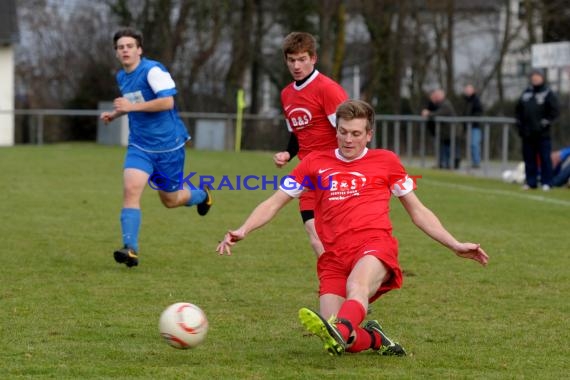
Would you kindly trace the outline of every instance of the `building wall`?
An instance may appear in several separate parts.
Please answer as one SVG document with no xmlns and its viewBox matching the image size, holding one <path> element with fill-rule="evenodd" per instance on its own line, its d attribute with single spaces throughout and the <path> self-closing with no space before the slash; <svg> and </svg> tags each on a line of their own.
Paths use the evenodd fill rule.
<svg viewBox="0 0 570 380">
<path fill-rule="evenodd" d="M 14 108 L 14 52 L 12 46 L 0 46 L 0 78 L 3 78 L 0 81 L 0 111 L 13 110 Z M 10 146 L 14 145 L 14 115 L 11 113 L 0 113 L 0 146 Z"/>
</svg>

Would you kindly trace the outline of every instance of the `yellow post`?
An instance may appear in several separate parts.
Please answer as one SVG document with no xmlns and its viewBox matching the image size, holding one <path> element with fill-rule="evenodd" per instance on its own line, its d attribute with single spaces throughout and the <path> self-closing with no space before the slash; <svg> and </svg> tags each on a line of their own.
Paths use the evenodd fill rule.
<svg viewBox="0 0 570 380">
<path fill-rule="evenodd" d="M 243 111 L 246 106 L 245 101 L 244 90 L 240 88 L 237 93 L 237 111 L 236 120 L 235 143 L 235 151 L 240 153 L 241 147 L 242 130 L 243 122 Z"/>
</svg>

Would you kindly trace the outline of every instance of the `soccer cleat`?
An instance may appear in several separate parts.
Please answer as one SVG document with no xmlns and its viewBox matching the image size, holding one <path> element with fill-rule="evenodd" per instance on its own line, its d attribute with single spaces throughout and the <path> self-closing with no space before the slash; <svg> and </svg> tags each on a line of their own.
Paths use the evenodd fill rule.
<svg viewBox="0 0 570 380">
<path fill-rule="evenodd" d="M 340 355 L 346 350 L 346 344 L 342 336 L 334 324 L 337 318 L 333 317 L 328 321 L 317 313 L 307 308 L 301 308 L 299 311 L 299 317 L 300 321 L 307 330 L 317 336 L 323 341 L 325 350 L 327 350 L 330 355 Z"/>
<path fill-rule="evenodd" d="M 204 190 L 206 194 L 206 199 L 202 202 L 199 204 L 197 204 L 197 211 L 199 215 L 203 216 L 207 214 L 213 203 L 213 199 L 211 193 L 211 189 L 209 185 L 204 185 L 203 189 L 201 190 Z"/>
<path fill-rule="evenodd" d="M 363 328 L 367 331 L 371 333 L 375 331 L 379 334 L 382 340 L 380 347 L 377 351 L 379 354 L 387 356 L 406 356 L 406 353 L 403 347 L 396 342 L 392 341 L 383 331 L 381 326 L 377 320 L 371 320 L 366 322 Z M 384 344 L 389 341 L 389 344 Z"/>
<path fill-rule="evenodd" d="M 128 268 L 138 265 L 138 256 L 137 252 L 132 249 L 125 246 L 125 247 L 114 252 L 114 258 L 117 263 L 124 263 Z"/>
</svg>

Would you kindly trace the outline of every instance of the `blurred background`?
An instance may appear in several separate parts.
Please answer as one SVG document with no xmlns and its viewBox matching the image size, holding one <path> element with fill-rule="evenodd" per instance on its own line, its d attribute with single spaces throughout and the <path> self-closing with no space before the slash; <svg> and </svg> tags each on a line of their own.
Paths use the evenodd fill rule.
<svg viewBox="0 0 570 380">
<path fill-rule="evenodd" d="M 274 134 L 279 141 L 286 142 L 286 131 L 280 115 L 279 92 L 291 80 L 284 63 L 281 51 L 282 38 L 291 31 L 308 31 L 318 38 L 318 69 L 342 84 L 350 96 L 371 101 L 379 114 L 418 115 L 425 104 L 430 90 L 442 87 L 459 110 L 463 86 L 469 82 L 475 86 L 485 107 L 485 116 L 513 116 L 515 102 L 527 84 L 532 65 L 532 45 L 570 40 L 570 3 L 562 0 L 443 0 L 421 1 L 353 0 L 105 0 L 2 0 L 0 7 L 0 57 L 7 57 L 13 61 L 13 108 L 17 110 L 51 109 L 96 110 L 119 95 L 114 76 L 119 67 L 114 55 L 112 35 L 119 26 L 134 26 L 144 33 L 144 54 L 165 64 L 175 79 L 179 93 L 176 99 L 178 109 L 183 112 L 216 113 L 236 113 L 236 91 L 243 88 L 245 95 L 245 114 L 271 120 L 268 131 L 260 137 L 260 144 Z M 55 115 L 42 121 L 42 142 L 96 140 L 98 123 L 97 117 Z M 554 147 L 570 145 L 569 111 L 570 70 L 568 66 L 546 67 L 548 82 L 560 97 L 562 115 L 553 131 Z M 14 143 L 37 143 L 37 121 L 27 113 L 14 116 Z M 250 141 L 258 136 L 245 128 L 243 141 Z M 10 100 L 5 100 L 0 109 L 9 109 Z M 0 66 L 7 64 L 5 58 L 0 60 Z M 11 77 L 2 75 L 2 82 Z"/>
</svg>

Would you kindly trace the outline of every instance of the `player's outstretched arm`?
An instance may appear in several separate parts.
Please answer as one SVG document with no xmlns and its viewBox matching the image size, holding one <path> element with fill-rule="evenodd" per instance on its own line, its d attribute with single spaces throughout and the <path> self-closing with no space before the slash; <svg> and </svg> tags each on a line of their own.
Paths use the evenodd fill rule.
<svg viewBox="0 0 570 380">
<path fill-rule="evenodd" d="M 459 242 L 445 229 L 436 215 L 421 202 L 413 191 L 399 198 L 402 204 L 410 216 L 414 224 L 429 236 L 443 245 L 455 252 L 458 256 L 474 260 L 485 266 L 488 261 L 488 256 L 479 244 L 467 242 Z"/>
<path fill-rule="evenodd" d="M 252 212 L 243 224 L 242 226 L 235 230 L 231 230 L 226 233 L 223 240 L 219 242 L 216 251 L 221 255 L 231 255 L 231 247 L 244 238 L 250 232 L 263 226 L 273 219 L 280 209 L 293 199 L 293 198 L 281 190 L 277 190 L 273 195 L 258 205 Z"/>
</svg>

